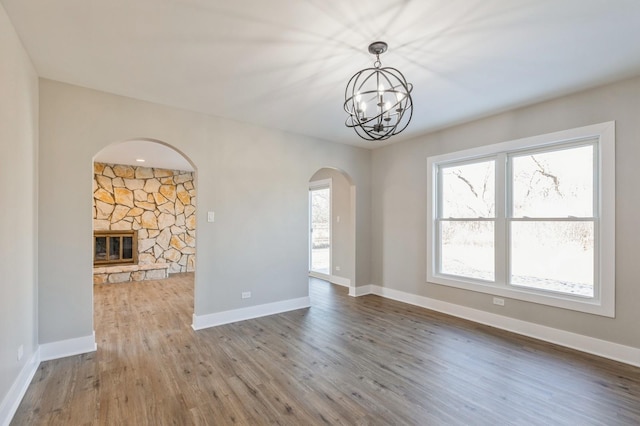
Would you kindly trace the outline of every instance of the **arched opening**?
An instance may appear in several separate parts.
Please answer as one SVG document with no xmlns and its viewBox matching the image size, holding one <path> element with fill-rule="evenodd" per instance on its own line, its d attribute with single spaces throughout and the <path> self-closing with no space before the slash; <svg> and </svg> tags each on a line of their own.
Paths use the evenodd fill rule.
<svg viewBox="0 0 640 426">
<path fill-rule="evenodd" d="M 132 313 L 126 295 L 131 295 L 134 287 L 144 292 L 144 286 L 167 286 L 179 279 L 180 283 L 162 296 L 149 297 L 149 303 L 175 295 L 186 301 L 182 322 L 189 324 L 193 313 L 194 286 L 196 269 L 196 169 L 192 161 L 182 153 L 167 143 L 148 139 L 138 139 L 111 144 L 100 151 L 93 157 L 92 224 L 94 319 L 97 333 L 105 328 L 101 321 L 112 321 L 114 316 L 97 315 L 98 305 L 122 303 L 122 313 L 130 316 L 132 321 L 139 320 L 138 312 Z M 103 295 L 106 291 L 110 292 L 108 297 Z M 100 292 L 100 301 L 95 297 Z M 99 340 L 105 341 L 104 335 Z"/>
<path fill-rule="evenodd" d="M 355 200 L 356 188 L 350 176 L 337 168 L 325 167 L 316 171 L 309 180 L 309 276 L 321 279 L 350 288 L 355 288 L 356 282 L 355 232 L 356 228 Z"/>
</svg>

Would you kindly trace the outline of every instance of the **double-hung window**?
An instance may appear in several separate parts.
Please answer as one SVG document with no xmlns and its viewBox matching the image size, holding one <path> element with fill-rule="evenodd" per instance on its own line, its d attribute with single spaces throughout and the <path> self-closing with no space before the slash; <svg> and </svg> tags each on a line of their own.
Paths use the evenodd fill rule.
<svg viewBox="0 0 640 426">
<path fill-rule="evenodd" d="M 614 122 L 601 124 L 451 153 L 428 158 L 428 185 L 427 282 L 607 316 L 614 316 L 614 288 L 615 183 Z"/>
</svg>

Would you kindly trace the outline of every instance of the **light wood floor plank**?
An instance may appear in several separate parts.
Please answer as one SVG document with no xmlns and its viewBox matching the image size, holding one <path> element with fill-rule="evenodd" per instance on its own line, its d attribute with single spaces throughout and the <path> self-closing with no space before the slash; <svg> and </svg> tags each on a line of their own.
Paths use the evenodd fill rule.
<svg viewBox="0 0 640 426">
<path fill-rule="evenodd" d="M 193 309 L 193 274 L 177 274 L 166 280 L 95 286 L 96 353 L 42 362 L 11 425 L 323 425 L 640 425 L 640 369 L 375 296 L 349 298 L 345 289 L 314 279 L 310 280 L 311 308 L 194 332 L 190 326 Z"/>
</svg>

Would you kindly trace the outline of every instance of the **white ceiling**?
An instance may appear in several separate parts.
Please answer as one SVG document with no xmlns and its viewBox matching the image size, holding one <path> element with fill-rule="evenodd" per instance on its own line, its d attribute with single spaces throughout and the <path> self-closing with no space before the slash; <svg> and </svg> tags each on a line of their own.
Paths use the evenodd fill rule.
<svg viewBox="0 0 640 426">
<path fill-rule="evenodd" d="M 239 0 L 1 0 L 41 77 L 52 79 L 150 101 L 359 146 L 375 147 L 444 127 L 640 73 L 640 0 L 623 0 Z M 388 42 L 390 51 L 381 56 L 382 64 L 400 69 L 414 86 L 414 118 L 405 133 L 386 142 L 365 142 L 344 126 L 344 88 L 351 75 L 374 62 L 367 50 L 368 43 L 379 39 Z"/>
<path fill-rule="evenodd" d="M 161 168 L 173 170 L 194 171 L 193 167 L 183 155 L 171 148 L 158 142 L 143 140 L 133 140 L 119 143 L 114 143 L 102 149 L 94 158 L 94 162 L 99 162 L 113 164 L 121 164 L 137 166 Z"/>
</svg>

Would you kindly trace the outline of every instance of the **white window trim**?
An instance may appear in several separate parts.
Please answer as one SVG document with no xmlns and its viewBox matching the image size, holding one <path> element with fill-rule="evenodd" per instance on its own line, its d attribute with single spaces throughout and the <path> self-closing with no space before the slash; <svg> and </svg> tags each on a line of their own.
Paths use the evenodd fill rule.
<svg viewBox="0 0 640 426">
<path fill-rule="evenodd" d="M 495 144 L 435 156 L 427 158 L 427 282 L 509 298 L 615 318 L 615 121 L 598 124 Z M 598 139 L 597 159 L 599 172 L 596 178 L 598 189 L 598 211 L 593 214 L 600 217 L 597 229 L 597 248 L 596 271 L 599 291 L 594 298 L 582 298 L 525 288 L 515 288 L 502 282 L 491 282 L 436 274 L 436 217 L 437 175 L 439 165 L 469 161 L 514 151 L 535 149 L 574 142 L 587 139 Z M 504 194 L 496 194 L 497 200 L 504 199 Z M 499 200 L 496 204 L 496 214 L 500 214 L 498 209 Z M 496 173 L 500 172 L 496 162 Z"/>
</svg>

